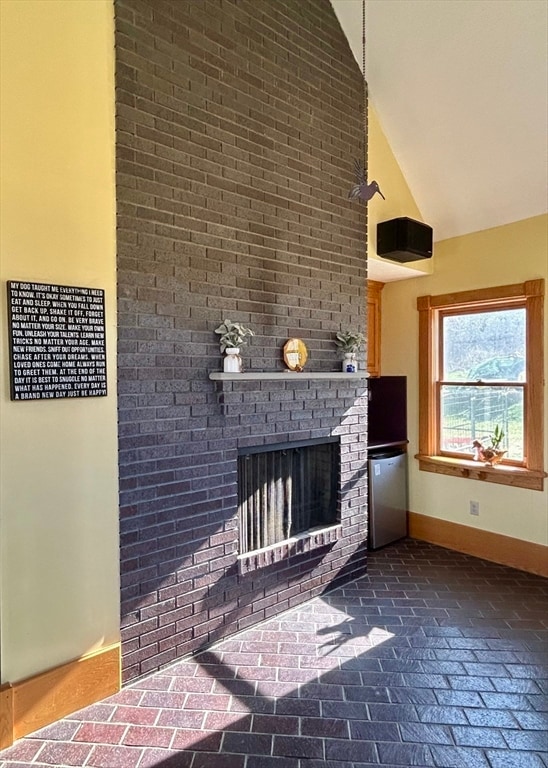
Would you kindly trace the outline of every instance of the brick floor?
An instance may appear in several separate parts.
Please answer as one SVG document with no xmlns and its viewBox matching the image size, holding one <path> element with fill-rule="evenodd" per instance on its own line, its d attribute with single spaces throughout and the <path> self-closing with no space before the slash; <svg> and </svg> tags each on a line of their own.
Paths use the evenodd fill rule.
<svg viewBox="0 0 548 768">
<path fill-rule="evenodd" d="M 44 768 L 72 766 L 99 768 L 366 768 L 370 766 L 434 766 L 448 768 L 548 768 L 548 580 L 408 539 L 369 555 L 368 575 L 190 659 L 183 660 L 126 688 L 122 692 L 29 736 L 0 754 L 0 768 Z"/>
</svg>

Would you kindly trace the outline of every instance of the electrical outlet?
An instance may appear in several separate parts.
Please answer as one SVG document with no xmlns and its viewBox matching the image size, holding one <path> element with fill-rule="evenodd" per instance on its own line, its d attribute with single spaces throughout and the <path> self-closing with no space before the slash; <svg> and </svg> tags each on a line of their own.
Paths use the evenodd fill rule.
<svg viewBox="0 0 548 768">
<path fill-rule="evenodd" d="M 479 516 L 479 502 L 470 500 L 470 514 L 475 516 Z"/>
</svg>

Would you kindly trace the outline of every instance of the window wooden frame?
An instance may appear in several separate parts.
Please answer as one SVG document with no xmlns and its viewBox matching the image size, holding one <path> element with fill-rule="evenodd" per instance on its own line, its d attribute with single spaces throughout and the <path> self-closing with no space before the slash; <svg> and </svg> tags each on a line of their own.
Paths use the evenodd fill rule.
<svg viewBox="0 0 548 768">
<path fill-rule="evenodd" d="M 545 478 L 543 448 L 543 389 L 544 385 L 543 320 L 544 280 L 538 279 L 510 285 L 431 296 L 417 297 L 417 307 L 419 314 L 419 452 L 416 456 L 421 470 L 542 491 Z M 520 304 L 526 308 L 526 382 L 524 409 L 524 466 L 505 464 L 492 467 L 460 458 L 439 455 L 439 419 L 437 407 L 437 388 L 438 360 L 440 345 L 438 315 L 440 310 L 455 309 L 467 310 L 494 309 Z"/>
</svg>

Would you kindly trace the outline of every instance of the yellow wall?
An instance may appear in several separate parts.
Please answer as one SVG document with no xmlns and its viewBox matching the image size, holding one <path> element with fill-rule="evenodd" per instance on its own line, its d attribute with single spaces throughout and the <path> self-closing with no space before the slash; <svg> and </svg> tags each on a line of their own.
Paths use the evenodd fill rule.
<svg viewBox="0 0 548 768">
<path fill-rule="evenodd" d="M 370 105 L 368 115 L 368 180 L 376 179 L 386 200 L 378 195 L 374 196 L 368 205 L 368 260 L 387 262 L 376 254 L 376 227 L 378 222 L 400 217 L 406 217 L 420 221 L 424 221 L 390 146 L 385 136 L 374 108 Z M 431 259 L 411 262 L 404 265 L 420 274 L 432 272 L 435 264 L 435 254 Z"/>
<path fill-rule="evenodd" d="M 515 283 L 543 277 L 548 282 L 548 216 L 540 216 L 512 224 L 436 243 L 434 273 L 424 277 L 387 284 L 383 290 L 382 335 L 382 372 L 387 375 L 404 374 L 408 375 L 408 392 L 410 492 L 409 509 L 414 512 L 541 544 L 548 544 L 548 479 L 543 492 L 539 492 L 419 471 L 414 455 L 418 450 L 418 316 L 416 308 L 416 296 Z M 544 428 L 545 448 L 545 464 L 548 457 L 548 411 L 547 390 L 545 386 Z M 469 500 L 479 501 L 480 517 L 469 516 Z M 548 310 L 545 308 L 545 328 L 544 339 L 548 338 Z M 545 379 L 548 379 L 548 349 L 545 349 Z"/>
<path fill-rule="evenodd" d="M 110 0 L 1 0 L 1 171 L 2 215 L 0 232 L 1 372 L 0 386 L 1 430 L 0 604 L 1 680 L 13 682 L 119 640 L 118 512 L 117 493 L 115 255 L 113 6 Z M 108 397 L 54 401 L 10 402 L 7 356 L 6 279 L 102 288 L 106 290 L 108 375 Z"/>
</svg>

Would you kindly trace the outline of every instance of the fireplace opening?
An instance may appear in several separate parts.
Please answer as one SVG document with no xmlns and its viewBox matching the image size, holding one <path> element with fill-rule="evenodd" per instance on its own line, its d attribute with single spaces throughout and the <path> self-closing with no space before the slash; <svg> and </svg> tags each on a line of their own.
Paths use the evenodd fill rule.
<svg viewBox="0 0 548 768">
<path fill-rule="evenodd" d="M 238 458 L 238 504 L 240 535 L 240 555 L 268 547 L 304 533 L 336 524 L 340 521 L 338 498 L 340 447 L 338 438 L 299 442 L 242 450 Z"/>
</svg>

